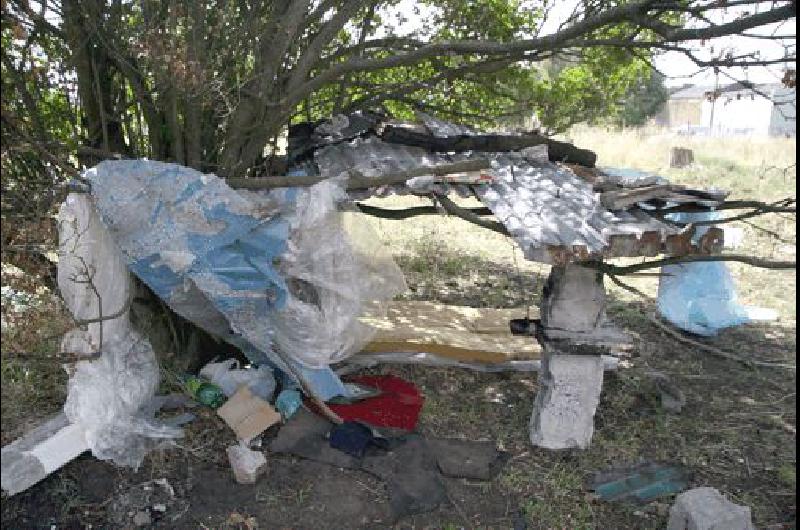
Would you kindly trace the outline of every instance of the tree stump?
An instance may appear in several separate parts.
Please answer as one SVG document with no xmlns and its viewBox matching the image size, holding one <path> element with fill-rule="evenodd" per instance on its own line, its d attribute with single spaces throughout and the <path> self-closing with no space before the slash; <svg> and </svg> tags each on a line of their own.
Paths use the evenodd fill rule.
<svg viewBox="0 0 800 530">
<path fill-rule="evenodd" d="M 670 168 L 681 168 L 689 166 L 694 162 L 693 150 L 681 147 L 672 147 L 670 151 L 670 159 L 669 164 Z"/>
</svg>

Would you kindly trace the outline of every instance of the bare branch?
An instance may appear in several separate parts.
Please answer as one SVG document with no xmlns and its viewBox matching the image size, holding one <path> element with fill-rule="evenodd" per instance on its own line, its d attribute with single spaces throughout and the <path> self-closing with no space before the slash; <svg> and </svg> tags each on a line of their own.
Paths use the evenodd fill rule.
<svg viewBox="0 0 800 530">
<path fill-rule="evenodd" d="M 621 266 L 604 263 L 599 263 L 587 265 L 610 275 L 620 276 L 669 265 L 697 262 L 713 262 L 726 261 L 743 263 L 760 268 L 783 270 L 796 269 L 796 261 L 776 261 L 764 259 L 749 255 L 729 254 L 720 254 L 718 255 L 693 255 L 668 257 L 625 266 Z"/>
<path fill-rule="evenodd" d="M 360 203 L 356 203 L 356 205 L 362 213 L 379 218 L 395 220 L 401 220 L 417 216 L 426 215 L 441 215 L 443 210 L 434 206 L 420 206 L 401 209 L 389 209 L 377 207 Z M 472 208 L 462 208 L 462 210 L 471 214 L 479 216 L 489 216 L 494 214 L 489 208 L 483 207 L 474 207 Z"/>
<path fill-rule="evenodd" d="M 483 219 L 474 213 L 459 206 L 452 201 L 444 194 L 435 193 L 434 195 L 445 210 L 449 213 L 466 221 L 481 227 L 489 229 L 506 236 L 510 235 L 504 225 L 496 221 Z"/>
</svg>

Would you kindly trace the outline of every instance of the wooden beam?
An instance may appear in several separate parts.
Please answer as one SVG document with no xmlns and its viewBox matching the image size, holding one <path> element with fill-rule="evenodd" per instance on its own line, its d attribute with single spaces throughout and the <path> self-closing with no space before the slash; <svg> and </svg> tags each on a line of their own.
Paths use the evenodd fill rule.
<svg viewBox="0 0 800 530">
<path fill-rule="evenodd" d="M 456 173 L 485 170 L 491 167 L 489 159 L 471 159 L 452 163 L 429 166 L 421 166 L 406 170 L 373 177 L 368 177 L 356 172 L 351 173 L 344 182 L 345 190 L 362 189 L 394 184 L 401 184 L 412 178 L 426 175 L 443 176 Z M 225 180 L 230 187 L 241 189 L 269 189 L 291 187 L 305 187 L 314 185 L 331 177 L 315 176 L 277 176 L 253 178 L 230 178 Z"/>
</svg>

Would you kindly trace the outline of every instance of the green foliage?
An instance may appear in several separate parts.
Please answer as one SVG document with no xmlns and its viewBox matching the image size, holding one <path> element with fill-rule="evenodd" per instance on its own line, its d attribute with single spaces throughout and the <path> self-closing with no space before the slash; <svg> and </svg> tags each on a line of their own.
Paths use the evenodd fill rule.
<svg viewBox="0 0 800 530">
<path fill-rule="evenodd" d="M 18 139 L 31 135 L 38 145 L 58 146 L 57 158 L 73 160 L 76 144 L 160 160 L 175 161 L 228 176 L 263 173 L 265 147 L 279 135 L 286 122 L 316 120 L 340 112 L 383 107 L 397 118 L 411 119 L 417 109 L 486 130 L 536 116 L 546 131 L 559 132 L 576 123 L 609 121 L 638 123 L 651 114 L 660 97 L 648 66 L 653 50 L 625 46 L 632 40 L 654 41 L 653 32 L 626 21 L 587 33 L 569 37 L 563 47 L 517 51 L 510 45 L 539 35 L 550 0 L 421 0 L 415 5 L 419 19 L 410 34 L 398 9 L 401 0 L 371 1 L 350 12 L 347 3 L 333 2 L 328 11 L 316 9 L 329 3 L 319 1 L 296 12 L 301 3 L 254 3 L 225 0 L 146 2 L 67 3 L 51 29 L 21 2 L 4 4 L 3 43 L 15 71 L 3 64 L 3 112 L 16 119 L 20 130 L 10 131 L 4 121 L 4 142 L 15 137 L 16 151 L 4 150 L 3 167 L 31 174 L 52 172 L 52 166 Z M 413 64 L 374 65 L 376 61 L 419 50 L 430 44 L 439 45 L 434 53 L 420 53 Z M 487 43 L 495 48 L 491 53 L 445 52 L 453 41 Z M 584 5 L 586 18 L 625 1 L 613 0 L 596 6 Z M 661 22 L 681 25 L 677 7 L 661 17 Z M 341 71 L 336 67 L 361 64 Z"/>
<path fill-rule="evenodd" d="M 624 99 L 623 107 L 620 112 L 615 118 L 615 124 L 619 126 L 643 126 L 647 120 L 658 113 L 668 98 L 669 94 L 664 82 L 663 76 L 654 71 L 637 86 Z"/>
<path fill-rule="evenodd" d="M 58 153 L 72 149 L 77 145 L 75 109 L 61 85 L 68 68 L 63 62 L 51 59 L 66 57 L 66 49 L 60 41 L 45 33 L 36 32 L 31 34 L 13 19 L 3 17 L 0 24 L 3 55 L 0 89 L 2 93 L 2 156 L 0 160 L 0 172 L 2 176 L 2 204 L 4 211 L 27 215 L 43 213 L 51 206 L 55 182 L 61 180 L 60 173 L 51 161 L 44 158 L 41 152 L 33 147 L 32 142 L 45 142 L 51 152 Z"/>
</svg>

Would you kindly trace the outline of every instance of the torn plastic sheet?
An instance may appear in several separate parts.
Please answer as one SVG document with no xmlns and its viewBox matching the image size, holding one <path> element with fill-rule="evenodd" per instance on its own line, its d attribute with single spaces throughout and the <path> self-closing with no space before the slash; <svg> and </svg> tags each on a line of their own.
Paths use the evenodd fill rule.
<svg viewBox="0 0 800 530">
<path fill-rule="evenodd" d="M 268 310 L 270 301 L 262 293 L 275 292 L 274 305 L 279 304 L 285 297 L 285 284 L 272 268 L 273 261 L 284 249 L 289 227 L 285 222 L 265 220 L 258 206 L 264 199 L 256 196 L 240 197 L 219 179 L 177 165 L 142 161 L 103 162 L 87 173 L 98 210 L 124 253 L 132 271 L 181 316 L 238 347 L 256 364 L 270 363 L 286 369 L 279 357 L 269 354 L 271 343 L 264 319 L 257 317 Z M 237 313 L 246 317 L 237 334 L 231 322 L 238 322 Z"/>
<path fill-rule="evenodd" d="M 102 163 L 87 172 L 98 210 L 128 262 L 129 268 L 177 313 L 207 331 L 240 348 L 255 365 L 269 363 L 288 373 L 299 373 L 321 400 L 346 394 L 346 389 L 328 365 L 354 354 L 370 340 L 374 331 L 359 320 L 382 310 L 383 303 L 406 288 L 402 273 L 374 234 L 364 233 L 369 228 L 353 219 L 354 213 L 338 211 L 348 197 L 339 185 L 329 180 L 308 188 L 286 188 L 263 192 L 234 191 L 221 179 L 182 166 L 150 161 L 115 161 Z"/>
<path fill-rule="evenodd" d="M 215 175 L 205 175 L 184 166 L 150 161 L 107 161 L 86 172 L 92 186 L 92 195 L 103 220 L 128 261 L 129 268 L 179 314 L 200 327 L 237 346 L 256 364 L 270 362 L 283 369 L 287 369 L 281 358 L 272 353 L 271 327 L 264 315 L 284 305 L 287 297 L 286 282 L 275 269 L 274 263 L 287 248 L 288 224 L 276 215 L 279 205 L 238 194 Z"/>
<path fill-rule="evenodd" d="M 278 271 L 288 280 L 289 292 L 284 306 L 265 315 L 272 327 L 274 347 L 291 354 L 292 358 L 310 368 L 325 368 L 331 363 L 340 361 L 361 350 L 374 336 L 376 329 L 361 320 L 385 316 L 387 302 L 407 288 L 403 274 L 377 236 L 356 211 L 339 211 L 339 205 L 347 201 L 346 192 L 336 182 L 329 180 L 298 192 L 294 210 L 284 216 L 291 226 L 287 250 L 278 264 Z"/>
<path fill-rule="evenodd" d="M 180 429 L 154 420 L 152 402 L 159 383 L 159 369 L 155 354 L 148 340 L 132 328 L 129 318 L 128 302 L 132 288 L 130 274 L 118 249 L 87 196 L 70 194 L 59 211 L 59 245 L 58 282 L 65 304 L 77 320 L 105 319 L 88 323 L 85 329 L 75 329 L 66 334 L 62 343 L 62 350 L 80 356 L 100 355 L 97 359 L 78 361 L 70 377 L 64 411 L 69 421 L 83 430 L 88 447 L 97 458 L 135 467 L 139 465 L 147 452 L 161 441 L 183 435 Z"/>
<path fill-rule="evenodd" d="M 771 320 L 777 317 L 777 313 L 769 309 L 739 305 L 734 281 L 725 262 L 693 262 L 666 266 L 662 267 L 658 290 L 657 303 L 659 313 L 676 326 L 686 331 L 704 336 L 712 336 L 722 329 L 743 324 L 755 320 Z M 719 211 L 671 214 L 669 219 L 681 223 L 687 223 L 719 219 Z M 699 226 L 693 238 L 695 245 L 710 226 Z"/>
</svg>

